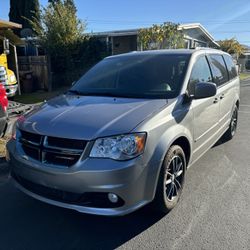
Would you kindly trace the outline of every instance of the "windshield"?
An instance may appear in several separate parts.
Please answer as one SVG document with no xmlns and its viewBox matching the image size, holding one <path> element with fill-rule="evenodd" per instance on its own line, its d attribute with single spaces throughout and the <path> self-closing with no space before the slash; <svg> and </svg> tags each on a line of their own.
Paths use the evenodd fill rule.
<svg viewBox="0 0 250 250">
<path fill-rule="evenodd" d="M 80 78 L 78 82 L 71 88 L 70 92 L 78 94 L 87 95 L 117 96 L 141 98 L 174 98 L 179 94 L 185 74 L 190 55 L 170 54 L 172 55 L 167 54 L 163 55 L 154 54 L 148 55 L 142 54 L 140 55 L 133 55 L 113 57 L 107 58 L 101 61 Z"/>
</svg>

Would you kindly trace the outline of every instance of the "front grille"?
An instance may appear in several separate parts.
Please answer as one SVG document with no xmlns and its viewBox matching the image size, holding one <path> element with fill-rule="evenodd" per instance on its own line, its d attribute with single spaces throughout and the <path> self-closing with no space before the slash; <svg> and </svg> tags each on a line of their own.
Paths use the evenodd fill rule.
<svg viewBox="0 0 250 250">
<path fill-rule="evenodd" d="M 39 150 L 36 148 L 31 147 L 24 144 L 22 146 L 23 150 L 27 156 L 28 156 L 34 159 L 39 160 Z"/>
<path fill-rule="evenodd" d="M 82 153 L 86 146 L 87 141 L 53 137 L 41 135 L 20 130 L 20 134 L 19 141 L 25 154 L 29 157 L 47 164 L 52 164 L 65 166 L 69 167 L 76 163 L 79 159 Z"/>
<path fill-rule="evenodd" d="M 42 136 L 38 134 L 30 133 L 22 130 L 21 133 L 21 140 L 26 140 L 24 141 L 31 142 L 33 144 L 41 144 Z"/>
<path fill-rule="evenodd" d="M 86 141 L 80 140 L 69 139 L 53 137 L 49 137 L 48 136 L 47 141 L 50 146 L 59 147 L 65 148 L 76 149 L 82 150 L 86 145 Z"/>
</svg>

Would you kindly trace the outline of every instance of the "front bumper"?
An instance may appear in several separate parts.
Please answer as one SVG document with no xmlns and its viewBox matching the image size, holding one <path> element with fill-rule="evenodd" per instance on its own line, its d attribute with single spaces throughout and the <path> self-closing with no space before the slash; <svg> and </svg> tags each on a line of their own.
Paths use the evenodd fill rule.
<svg viewBox="0 0 250 250">
<path fill-rule="evenodd" d="M 39 162 L 24 159 L 17 151 L 15 141 L 11 140 L 7 145 L 7 159 L 10 165 L 13 178 L 18 188 L 25 193 L 37 199 L 50 204 L 70 209 L 76 210 L 80 212 L 99 215 L 115 216 L 128 214 L 148 203 L 153 199 L 152 192 L 148 192 L 148 186 L 147 181 L 150 174 L 149 171 L 150 166 L 145 163 L 142 156 L 132 160 L 120 162 L 107 159 L 94 159 L 88 158 L 81 160 L 73 166 L 68 168 L 64 167 L 62 168 L 55 166 L 48 166 Z M 62 192 L 62 196 L 69 193 L 78 194 L 93 193 L 100 193 L 104 194 L 113 193 L 117 195 L 123 202 L 121 206 L 113 207 L 95 207 L 82 205 L 77 203 L 65 202 L 62 200 L 51 199 L 50 197 L 42 195 L 22 184 L 19 180 L 19 178 L 43 187 Z"/>
<path fill-rule="evenodd" d="M 18 85 L 19 84 L 15 84 L 11 85 L 4 85 L 4 86 L 6 90 L 7 97 L 11 97 L 15 96 L 17 91 Z"/>
</svg>

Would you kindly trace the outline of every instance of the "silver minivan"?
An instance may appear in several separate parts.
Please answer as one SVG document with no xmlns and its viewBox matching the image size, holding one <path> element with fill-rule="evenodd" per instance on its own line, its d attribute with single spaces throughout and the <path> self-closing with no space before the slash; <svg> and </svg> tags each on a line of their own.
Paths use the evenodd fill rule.
<svg viewBox="0 0 250 250">
<path fill-rule="evenodd" d="M 228 141 L 235 135 L 238 117 L 239 99 L 239 78 L 234 64 L 230 55 L 218 50 L 204 48 L 192 50 L 167 50 L 135 52 L 105 58 L 86 73 L 64 94 L 44 103 L 19 119 L 12 137 L 7 146 L 7 159 L 11 167 L 11 174 L 17 187 L 27 194 L 37 199 L 51 204 L 85 213 L 111 216 L 128 214 L 150 202 L 159 211 L 166 213 L 176 205 L 182 192 L 187 168 L 195 162 L 221 138 Z"/>
</svg>

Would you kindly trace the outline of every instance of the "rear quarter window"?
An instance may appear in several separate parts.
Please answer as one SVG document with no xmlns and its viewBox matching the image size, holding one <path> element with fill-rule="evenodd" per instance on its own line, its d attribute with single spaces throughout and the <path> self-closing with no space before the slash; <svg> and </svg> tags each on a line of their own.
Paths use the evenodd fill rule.
<svg viewBox="0 0 250 250">
<path fill-rule="evenodd" d="M 236 77 L 237 77 L 238 73 L 237 75 L 237 71 L 234 63 L 232 58 L 230 57 L 232 56 L 227 55 L 223 55 L 223 57 L 225 61 L 227 68 L 230 80 Z"/>
<path fill-rule="evenodd" d="M 229 80 L 228 75 L 228 74 L 224 60 L 222 56 L 223 55 L 217 54 L 213 54 L 208 56 L 210 65 L 211 67 L 213 77 L 213 81 L 217 84 L 217 86 L 223 85 L 225 83 Z"/>
</svg>

